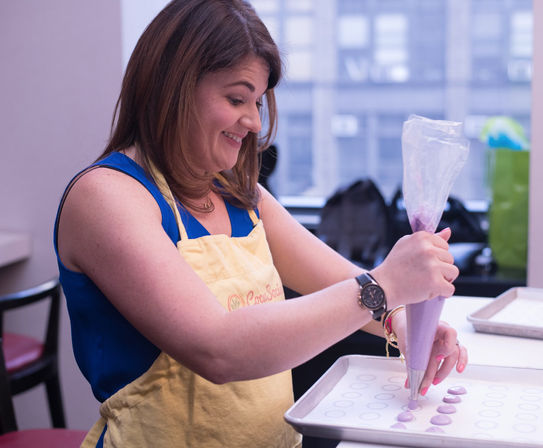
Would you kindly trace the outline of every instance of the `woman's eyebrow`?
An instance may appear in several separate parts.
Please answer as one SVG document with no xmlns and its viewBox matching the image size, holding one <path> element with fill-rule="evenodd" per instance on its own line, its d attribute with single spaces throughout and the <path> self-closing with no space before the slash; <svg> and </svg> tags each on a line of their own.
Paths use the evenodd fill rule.
<svg viewBox="0 0 543 448">
<path fill-rule="evenodd" d="M 241 85 L 246 87 L 252 92 L 256 91 L 255 90 L 255 86 L 249 82 L 247 81 L 242 80 L 240 81 L 236 81 L 225 86 L 227 87 L 231 87 Z"/>
</svg>

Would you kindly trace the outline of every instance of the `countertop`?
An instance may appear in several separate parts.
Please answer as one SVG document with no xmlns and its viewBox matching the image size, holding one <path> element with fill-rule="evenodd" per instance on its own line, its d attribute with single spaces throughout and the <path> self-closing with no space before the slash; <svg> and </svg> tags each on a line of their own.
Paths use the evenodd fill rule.
<svg viewBox="0 0 543 448">
<path fill-rule="evenodd" d="M 32 249 L 31 238 L 29 234 L 21 232 L 8 231 L 4 230 L 0 230 L 0 267 L 6 266 L 13 263 L 23 260 L 30 257 Z"/>
</svg>

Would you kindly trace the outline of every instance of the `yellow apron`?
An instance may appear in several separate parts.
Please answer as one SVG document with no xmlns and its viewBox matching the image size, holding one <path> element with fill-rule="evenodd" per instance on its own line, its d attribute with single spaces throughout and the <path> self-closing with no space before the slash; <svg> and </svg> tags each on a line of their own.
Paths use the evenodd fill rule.
<svg viewBox="0 0 543 448">
<path fill-rule="evenodd" d="M 234 382 L 218 385 L 211 383 L 180 364 L 165 353 L 161 353 L 146 373 L 121 389 L 104 402 L 100 408 L 101 419 L 94 425 L 81 447 L 95 447 L 105 425 L 104 448 L 137 447 L 169 448 L 178 447 L 205 448 L 273 448 L 301 447 L 301 437 L 283 419 L 284 412 L 293 404 L 292 380 L 290 371 L 255 380 Z M 232 238 L 225 235 L 209 235 L 194 239 L 188 238 L 170 190 L 161 175 L 155 171 L 154 176 L 161 191 L 174 210 L 181 238 L 177 245 L 180 253 L 207 285 L 225 309 L 232 311 L 240 307 L 285 299 L 280 278 L 274 266 L 262 223 L 253 211 L 249 212 L 255 225 L 249 236 Z"/>
</svg>

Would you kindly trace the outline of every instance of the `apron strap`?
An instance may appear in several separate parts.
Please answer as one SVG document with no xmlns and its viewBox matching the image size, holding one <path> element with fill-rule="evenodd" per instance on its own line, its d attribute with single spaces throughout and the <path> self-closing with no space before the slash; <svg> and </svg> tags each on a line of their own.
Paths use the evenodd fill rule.
<svg viewBox="0 0 543 448">
<path fill-rule="evenodd" d="M 176 220 L 180 235 L 180 240 L 187 240 L 188 236 L 185 228 L 182 222 L 179 211 L 172 193 L 164 177 L 149 160 L 149 166 L 150 172 L 155 181 L 157 186 L 164 197 L 172 209 Z"/>
<path fill-rule="evenodd" d="M 101 416 L 99 420 L 94 424 L 85 437 L 85 438 L 79 448 L 95 448 L 101 436 L 104 431 L 106 424 L 106 420 Z"/>
<path fill-rule="evenodd" d="M 255 210 L 251 209 L 247 211 L 248 212 L 254 226 L 255 226 L 258 224 L 259 220 L 258 216 L 256 214 Z"/>
</svg>

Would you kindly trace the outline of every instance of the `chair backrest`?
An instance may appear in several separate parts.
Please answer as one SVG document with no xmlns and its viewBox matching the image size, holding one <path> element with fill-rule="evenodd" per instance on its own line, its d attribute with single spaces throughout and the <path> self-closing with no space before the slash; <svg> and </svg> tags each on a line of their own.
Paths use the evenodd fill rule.
<svg viewBox="0 0 543 448">
<path fill-rule="evenodd" d="M 58 278 L 54 278 L 34 287 L 6 295 L 0 297 L 0 334 L 3 334 L 3 312 L 21 307 L 46 299 L 50 298 L 50 305 L 44 345 L 44 353 L 56 353 L 58 350 L 58 338 L 60 306 L 60 299 L 61 287 Z"/>
<path fill-rule="evenodd" d="M 273 144 L 263 151 L 259 153 L 259 161 L 260 165 L 258 182 L 273 195 L 275 194 L 271 189 L 268 180 L 274 172 L 277 165 L 278 159 L 278 146 L 275 144 Z"/>
<path fill-rule="evenodd" d="M 8 375 L 6 370 L 3 350 L 0 349 L 0 434 L 16 430 L 17 428 L 14 409 L 11 394 Z M 1 332 L 0 335 L 0 347 L 2 346 L 3 340 Z"/>
<path fill-rule="evenodd" d="M 42 300 L 50 299 L 48 319 L 44 343 L 44 354 L 52 354 L 56 355 L 58 351 L 58 340 L 60 297 L 61 289 L 58 277 L 37 286 L 21 291 L 6 295 L 0 297 L 0 434 L 17 430 L 17 428 L 10 387 L 10 378 L 7 372 L 3 348 L 3 316 L 4 312 L 35 303 Z"/>
<path fill-rule="evenodd" d="M 450 195 L 447 199 L 442 216 L 436 230 L 439 231 L 447 227 L 451 228 L 452 234 L 449 243 L 487 243 L 487 235 L 483 228 L 481 221 L 477 218 L 476 214 L 467 210 L 463 202 L 455 196 Z M 392 223 L 392 242 L 394 243 L 403 236 L 412 233 L 407 212 L 403 203 L 403 194 L 400 186 L 396 191 L 390 203 L 390 212 Z"/>
<path fill-rule="evenodd" d="M 390 249 L 390 218 L 387 204 L 375 183 L 370 178 L 364 178 L 353 183 L 344 189 L 339 189 L 328 199 L 321 212 L 321 220 L 316 232 L 318 237 L 344 256 L 368 269 L 372 268 L 383 260 Z"/>
</svg>

